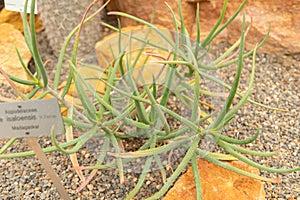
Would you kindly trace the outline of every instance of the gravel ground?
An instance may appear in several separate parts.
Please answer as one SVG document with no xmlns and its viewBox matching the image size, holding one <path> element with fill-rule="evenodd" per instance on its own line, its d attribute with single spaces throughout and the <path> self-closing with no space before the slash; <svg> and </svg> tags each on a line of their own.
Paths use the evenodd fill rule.
<svg viewBox="0 0 300 200">
<path fill-rule="evenodd" d="M 256 74 L 255 85 L 252 92 L 251 98 L 257 102 L 262 103 L 269 106 L 288 110 L 288 112 L 281 112 L 268 110 L 252 105 L 248 103 L 240 110 L 235 118 L 226 129 L 223 133 L 240 138 L 251 135 L 255 132 L 258 125 L 262 127 L 261 134 L 257 141 L 252 144 L 245 146 L 255 150 L 266 151 L 277 151 L 277 155 L 266 159 L 262 159 L 253 157 L 258 163 L 276 168 L 288 168 L 300 166 L 300 94 L 300 59 L 299 55 L 289 56 L 278 56 L 261 53 L 257 55 L 256 62 L 257 69 Z M 265 183 L 265 190 L 267 195 L 267 199 L 300 199 L 300 171 L 288 174 L 281 174 L 262 172 L 261 175 L 269 177 L 278 177 L 282 179 L 282 183 L 276 184 Z M 251 69 L 251 63 L 246 61 L 243 73 L 240 89 L 246 88 L 247 77 L 250 77 Z M 232 80 L 234 73 L 234 68 L 228 68 L 222 71 L 225 76 L 223 76 L 224 80 Z"/>
<path fill-rule="evenodd" d="M 262 125 L 262 133 L 256 142 L 247 146 L 252 149 L 266 151 L 276 150 L 278 154 L 272 158 L 262 159 L 255 157 L 252 158 L 260 163 L 275 167 L 293 167 L 300 166 L 300 138 L 300 73 L 299 69 L 300 63 L 300 56 L 276 56 L 265 54 L 258 54 L 256 59 L 257 63 L 257 70 L 255 86 L 251 96 L 255 101 L 271 106 L 288 110 L 288 112 L 280 112 L 268 110 L 248 104 L 239 111 L 237 116 L 224 131 L 225 134 L 241 138 L 247 137 L 253 134 L 258 124 Z M 13 199 L 60 199 L 55 188 L 43 169 L 35 158 L 29 157 L 30 158 L 4 159 L 0 160 L 0 200 Z M 134 186 L 138 179 L 139 174 L 128 171 L 126 173 L 126 184 L 120 184 L 117 170 L 113 169 L 109 170 L 100 170 L 87 187 L 80 194 L 75 191 L 80 184 L 80 180 L 74 171 L 68 169 L 72 167 L 68 157 L 60 153 L 55 152 L 47 155 L 54 169 L 56 170 L 72 199 L 123 199 Z M 278 184 L 265 183 L 266 199 L 295 199 L 300 200 L 300 172 L 296 172 L 288 174 L 274 174 L 263 172 L 261 174 L 268 177 L 278 177 L 282 178 L 282 182 Z M 145 184 L 136 199 L 142 199 L 156 192 L 162 185 L 162 181 L 159 171 L 154 171 L 148 175 Z M 48 65 L 50 74 L 53 72 L 53 63 L 55 63 L 55 57 L 50 49 L 43 33 L 39 33 L 39 40 L 43 55 L 44 60 L 50 59 L 54 60 Z M 95 158 L 88 149 L 82 149 L 78 154 L 80 165 L 88 165 L 95 162 Z M 248 59 L 245 63 L 240 90 L 244 92 L 251 70 L 251 66 Z M 221 70 L 220 75 L 225 82 L 232 81 L 235 71 L 235 66 Z M 26 140 L 19 140 L 16 144 L 9 148 L 9 152 L 23 151 L 27 149 Z M 52 145 L 48 138 L 40 138 L 40 144 L 44 146 Z M 220 43 L 215 49 L 217 53 L 226 48 L 227 44 Z M 7 88 L 1 87 L 0 92 L 11 97 L 11 91 Z M 0 148 L 4 145 L 7 140 L 0 140 Z M 126 145 L 134 145 L 130 143 Z"/>
</svg>

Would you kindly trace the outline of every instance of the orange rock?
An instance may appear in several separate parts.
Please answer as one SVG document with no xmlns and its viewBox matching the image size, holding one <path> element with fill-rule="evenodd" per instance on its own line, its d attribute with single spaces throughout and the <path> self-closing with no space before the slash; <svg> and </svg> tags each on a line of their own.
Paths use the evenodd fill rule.
<svg viewBox="0 0 300 200">
<path fill-rule="evenodd" d="M 99 64 L 102 68 L 106 68 L 117 58 L 121 56 L 120 52 L 124 54 L 122 61 L 123 70 L 125 71 L 127 65 L 131 67 L 135 64 L 132 74 L 133 78 L 137 80 L 141 73 L 146 82 L 152 83 L 152 75 L 157 77 L 157 83 L 163 82 L 164 75 L 166 72 L 164 64 L 154 63 L 161 60 L 166 60 L 170 54 L 168 50 L 166 50 L 155 48 L 151 45 L 145 45 L 142 41 L 146 41 L 152 44 L 161 46 L 167 49 L 172 49 L 168 43 L 154 30 L 144 26 L 130 26 L 128 27 L 122 28 L 121 32 L 126 33 L 119 37 L 119 32 L 113 33 L 105 37 L 100 41 L 96 43 L 95 48 L 96 53 Z M 158 26 L 163 33 L 170 39 L 172 38 L 171 32 L 167 29 L 161 26 Z M 121 52 L 119 49 L 119 39 L 121 42 Z M 137 57 L 139 59 L 136 61 Z"/>
<path fill-rule="evenodd" d="M 155 3 L 153 1 L 137 0 L 112 0 L 109 5 L 110 10 L 116 11 L 121 11 L 138 17 L 149 22 L 151 21 L 153 15 L 154 13 L 154 19 L 153 23 L 158 24 L 170 29 L 174 30 L 174 25 L 172 17 L 170 11 L 166 5 L 166 3 L 171 7 L 175 14 L 178 20 L 180 19 L 178 9 L 178 0 L 156 0 Z M 186 2 L 186 0 L 182 0 L 181 4 L 183 16 L 185 20 L 185 24 L 187 29 L 191 32 L 192 27 L 195 17 L 196 10 L 193 4 Z M 128 26 L 138 25 L 140 24 L 130 19 L 121 17 L 121 23 L 123 27 Z"/>
<path fill-rule="evenodd" d="M 12 11 L 6 10 L 5 8 L 1 10 L 0 15 L 0 24 L 3 23 L 8 23 L 13 25 L 14 27 L 22 32 L 23 32 L 23 24 L 21 16 L 19 12 Z M 38 32 L 44 29 L 42 25 L 42 23 L 40 19 L 39 15 L 36 15 L 35 20 L 35 27 L 37 32 Z"/>
<path fill-rule="evenodd" d="M 218 36 L 215 41 L 227 41 L 231 43 L 235 42 L 240 37 L 241 31 L 242 15 L 245 10 L 246 18 L 248 26 L 252 17 L 252 27 L 246 40 L 246 48 L 253 48 L 255 44 L 261 41 L 267 33 L 269 26 L 272 25 L 270 37 L 260 50 L 267 52 L 290 54 L 296 54 L 300 52 L 300 42 L 299 38 L 300 26 L 300 12 L 299 10 L 300 4 L 299 0 L 284 1 L 280 0 L 248 0 L 243 10 L 236 20 Z M 150 22 L 153 11 L 155 14 L 154 23 L 162 25 L 167 28 L 174 30 L 174 25 L 172 17 L 169 10 L 165 5 L 165 0 L 150 1 L 140 0 L 112 0 L 109 9 L 120 11 L 130 14 Z M 198 2 L 200 5 L 200 13 L 201 35 L 202 41 L 208 34 L 218 20 L 223 4 L 224 0 L 182 0 L 182 10 L 185 21 L 185 25 L 194 39 L 196 35 L 196 25 L 195 21 L 196 7 Z M 229 19 L 240 5 L 242 1 L 228 1 L 228 5 L 223 23 Z M 138 25 L 138 23 L 126 18 L 121 17 L 121 22 L 122 26 Z M 168 0 L 166 1 L 174 11 L 178 18 L 177 0 Z"/>
<path fill-rule="evenodd" d="M 78 69 L 78 71 L 82 78 L 86 80 L 86 82 L 90 84 L 95 90 L 95 92 L 102 94 L 106 91 L 105 90 L 106 87 L 105 83 L 98 79 L 100 79 L 107 78 L 107 74 L 104 73 L 96 69 L 94 69 L 86 67 L 82 67 Z M 72 97 L 78 97 L 78 93 L 76 90 L 76 88 L 74 82 L 72 82 L 70 87 L 68 91 L 68 95 Z M 66 84 L 66 82 L 64 82 L 59 86 L 60 90 L 63 90 Z M 80 104 L 79 99 L 74 103 L 79 104 Z M 88 95 L 92 96 L 88 90 L 85 91 L 89 94 Z"/>
<path fill-rule="evenodd" d="M 197 162 L 202 185 L 203 195 L 203 200 L 230 200 L 234 199 L 245 200 L 265 200 L 265 194 L 263 184 L 259 181 L 233 172 L 208 162 L 200 158 Z M 164 200 L 196 200 L 196 189 L 193 174 L 191 166 L 186 173 L 180 177 L 178 181 L 175 184 L 173 188 L 169 191 Z M 226 162 L 233 166 L 255 174 L 259 174 L 259 170 L 255 168 L 251 167 L 240 161 Z"/>
<path fill-rule="evenodd" d="M 0 66 L 6 73 L 14 76 L 23 80 L 27 80 L 27 75 L 20 62 L 17 55 L 16 51 L 15 46 L 17 47 L 26 66 L 31 58 L 31 54 L 25 42 L 25 40 L 22 34 L 19 30 L 15 29 L 13 25 L 5 23 L 0 24 Z M 26 91 L 29 87 L 16 83 L 17 87 L 22 91 Z M 0 83 L 10 86 L 4 77 L 0 74 Z"/>
<path fill-rule="evenodd" d="M 271 24 L 272 26 L 270 35 L 266 43 L 262 46 L 261 50 L 266 52 L 291 54 L 300 52 L 300 43 L 298 34 L 300 30 L 300 11 L 299 13 L 300 1 L 294 1 L 296 0 L 288 1 L 274 0 L 270 1 L 260 0 L 255 1 L 253 0 L 248 0 L 242 12 L 233 23 L 229 25 L 217 39 L 219 41 L 228 41 L 232 43 L 236 41 L 240 37 L 241 33 L 242 15 L 245 10 L 247 25 L 249 25 L 252 19 L 252 27 L 250 30 L 246 39 L 246 48 L 253 48 L 255 44 L 261 41 L 267 33 Z M 218 18 L 223 5 L 223 1 L 214 0 L 204 2 L 200 2 L 200 14 L 201 28 L 204 38 L 216 22 Z M 240 5 L 241 1 L 228 1 L 227 11 L 226 12 L 224 22 L 229 19 Z M 193 33 L 195 33 L 196 27 L 195 24 Z"/>
</svg>

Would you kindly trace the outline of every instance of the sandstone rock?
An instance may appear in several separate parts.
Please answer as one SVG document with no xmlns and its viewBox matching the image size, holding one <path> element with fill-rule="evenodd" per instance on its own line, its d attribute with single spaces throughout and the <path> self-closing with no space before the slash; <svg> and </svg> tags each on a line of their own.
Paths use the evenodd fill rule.
<svg viewBox="0 0 300 200">
<path fill-rule="evenodd" d="M 105 83 L 104 83 L 98 79 L 103 78 L 107 78 L 107 75 L 101 71 L 99 71 L 99 70 L 87 67 L 79 67 L 78 70 L 78 72 L 82 78 L 86 80 L 86 82 L 92 86 L 95 90 L 95 92 L 104 94 L 103 93 L 105 92 Z M 72 82 L 69 90 L 67 94 L 73 97 L 78 97 L 78 93 L 76 90 L 75 84 L 73 83 Z M 62 91 L 65 86 L 66 82 L 63 82 L 60 86 L 60 87 Z M 92 96 L 88 90 L 86 90 L 87 93 Z M 80 103 L 81 104 L 80 102 L 73 102 L 76 104 Z"/>
<path fill-rule="evenodd" d="M 25 42 L 25 40 L 22 34 L 19 30 L 15 29 L 13 25 L 5 23 L 0 24 L 0 66 L 6 73 L 27 81 L 27 75 L 18 59 L 16 51 L 15 46 L 17 47 L 26 66 L 31 58 L 31 54 Z M 10 86 L 4 77 L 0 74 L 0 83 L 5 85 Z M 16 83 L 17 87 L 22 91 L 26 91 L 29 87 Z"/>
<path fill-rule="evenodd" d="M 296 0 L 288 1 L 277 0 L 271 1 L 267 1 L 259 0 L 257 1 L 249 0 L 241 13 L 245 11 L 248 26 L 252 17 L 252 27 L 246 39 L 246 47 L 250 48 L 262 40 L 267 33 L 269 26 L 272 25 L 270 36 L 266 43 L 260 50 L 273 53 L 295 54 L 300 53 L 300 42 L 298 34 L 300 30 L 300 1 Z M 155 1 L 135 0 L 121 1 L 123 0 L 112 0 L 110 7 L 110 10 L 116 10 L 128 13 L 147 21 L 151 21 L 151 16 L 152 12 L 155 12 L 155 16 L 154 23 L 160 24 L 170 29 L 173 29 L 173 21 L 170 12 L 164 4 L 164 0 Z M 220 14 L 223 4 L 223 0 L 182 0 L 182 8 L 186 26 L 194 38 L 196 33 L 195 16 L 197 3 L 200 4 L 201 38 L 205 38 L 216 22 Z M 242 15 L 240 15 L 237 19 L 216 38 L 215 42 L 220 41 L 226 41 L 233 43 L 239 38 L 241 29 Z M 242 1 L 231 1 L 229 0 L 225 17 L 224 22 L 231 16 L 239 6 Z M 125 18 L 121 18 L 121 22 L 123 26 L 134 25 L 137 23 Z M 173 0 L 169 0 L 165 2 L 168 2 L 178 16 L 177 5 L 177 1 Z"/>
<path fill-rule="evenodd" d="M 300 1 L 283 1 L 279 0 L 269 1 L 258 0 L 260 1 L 249 0 L 245 6 L 244 9 L 246 16 L 247 25 L 249 25 L 252 19 L 252 26 L 246 39 L 246 48 L 252 48 L 263 39 L 267 33 L 270 26 L 272 26 L 269 38 L 260 50 L 265 51 L 265 52 L 291 54 L 300 53 L 300 43 L 298 33 L 300 30 Z M 215 0 L 211 0 L 206 2 L 200 2 L 201 14 L 200 13 L 201 25 L 201 29 L 204 33 L 203 36 L 207 35 L 217 20 L 223 5 L 223 1 Z M 242 13 L 237 18 L 217 39 L 219 41 L 227 41 L 233 43 L 240 37 L 242 20 Z M 240 5 L 240 1 L 228 1 L 228 6 L 224 21 L 230 17 Z M 196 28 L 194 24 L 194 30 Z"/>
<path fill-rule="evenodd" d="M 265 200 L 265 194 L 263 185 L 260 181 L 232 172 L 221 167 L 217 166 L 202 159 L 199 159 L 197 162 L 202 185 L 203 195 L 203 200 L 230 200 L 234 199 L 245 200 Z M 191 166 L 186 173 L 180 177 L 178 181 L 175 184 L 173 188 L 169 191 L 164 200 L 195 200 L 196 198 L 196 187 L 195 187 L 193 174 Z M 259 170 L 245 164 L 239 161 L 226 162 L 233 166 L 255 174 L 259 174 Z"/>
<path fill-rule="evenodd" d="M 13 25 L 14 27 L 22 32 L 23 32 L 23 24 L 21 16 L 19 12 L 11 11 L 4 9 L 2 9 L 0 13 L 0 24 L 3 23 L 8 23 Z M 43 30 L 42 22 L 41 21 L 39 15 L 36 15 L 35 20 L 35 27 L 37 32 Z"/>
<path fill-rule="evenodd" d="M 158 0 L 154 1 L 136 0 L 125 0 L 127 1 L 119 0 L 112 0 L 109 5 L 109 9 L 111 10 L 124 12 L 140 18 L 149 22 L 151 21 L 154 12 L 154 19 L 153 23 L 158 24 L 170 29 L 174 30 L 174 25 L 171 13 L 166 4 L 167 2 L 176 15 L 177 19 L 179 19 L 178 4 L 178 0 Z M 196 12 L 195 5 L 191 4 L 184 0 L 182 0 L 181 4 L 186 27 L 188 30 L 192 30 L 192 26 L 194 21 Z M 121 23 L 123 27 L 126 26 L 139 25 L 139 23 L 127 18 L 121 18 Z"/>
<path fill-rule="evenodd" d="M 125 66 L 127 65 L 132 67 L 135 62 L 136 63 L 132 72 L 133 77 L 137 80 L 141 73 L 146 82 L 152 83 L 152 75 L 157 76 L 157 83 L 163 81 L 164 75 L 166 71 L 163 64 L 155 63 L 155 61 L 163 60 L 168 58 L 169 54 L 170 45 L 154 30 L 144 26 L 131 26 L 122 29 L 123 33 L 121 37 L 121 44 L 119 50 L 119 34 L 120 33 L 116 32 L 105 37 L 100 41 L 96 43 L 95 49 L 99 64 L 103 68 L 107 68 L 109 64 L 113 62 L 117 58 L 121 56 L 121 52 L 125 52 L 123 56 L 122 61 L 123 70 L 126 72 Z M 160 30 L 166 35 L 170 38 L 172 38 L 171 34 L 168 29 L 166 29 L 159 25 Z M 166 50 L 155 48 L 150 45 L 146 45 L 140 40 L 145 41 L 150 43 L 164 47 Z M 143 49 L 141 54 L 141 49 Z M 136 57 L 138 59 L 136 62 Z"/>
</svg>

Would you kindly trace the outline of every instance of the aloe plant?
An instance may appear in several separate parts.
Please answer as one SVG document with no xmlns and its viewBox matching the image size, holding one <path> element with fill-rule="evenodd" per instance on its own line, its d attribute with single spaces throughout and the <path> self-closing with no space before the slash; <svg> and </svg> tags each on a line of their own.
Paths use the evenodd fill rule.
<svg viewBox="0 0 300 200">
<path fill-rule="evenodd" d="M 261 165 L 241 154 L 261 156 L 273 156 L 276 152 L 258 152 L 239 146 L 255 141 L 259 135 L 259 126 L 256 133 L 250 138 L 241 140 L 225 136 L 221 131 L 234 117 L 237 111 L 247 102 L 270 109 L 275 109 L 260 104 L 250 99 L 249 94 L 254 83 L 255 73 L 255 59 L 256 51 L 265 41 L 268 35 L 252 50 L 245 52 L 244 45 L 246 31 L 244 15 L 240 39 L 230 48 L 219 57 L 207 64 L 202 60 L 209 54 L 209 50 L 204 50 L 218 34 L 232 22 L 246 4 L 245 0 L 231 18 L 221 26 L 227 6 L 227 0 L 225 0 L 219 20 L 203 42 L 200 41 L 200 30 L 199 9 L 198 5 L 196 20 L 197 26 L 197 34 L 196 41 L 191 40 L 183 22 L 183 16 L 178 20 L 168 5 L 174 24 L 174 30 L 167 32 L 148 22 L 122 12 L 110 12 L 110 14 L 129 18 L 145 25 L 143 38 L 132 32 L 122 32 L 121 27 L 117 28 L 105 23 L 101 24 L 118 32 L 117 54 L 111 48 L 112 60 L 106 61 L 107 65 L 105 69 L 95 68 L 103 75 L 94 79 L 105 85 L 105 91 L 100 93 L 90 84 L 90 80 L 82 76 L 79 69 L 80 64 L 76 59 L 76 55 L 81 27 L 98 13 L 95 13 L 81 23 L 71 32 L 62 46 L 59 60 L 57 66 L 53 86 L 49 85 L 45 67 L 41 60 L 36 41 L 33 17 L 34 0 L 32 2 L 29 28 L 26 20 L 24 20 L 24 30 L 26 41 L 35 61 L 37 69 L 35 75 L 26 70 L 31 79 L 30 84 L 34 86 L 32 92 L 23 96 L 30 100 L 39 90 L 46 94 L 51 94 L 59 100 L 61 105 L 68 109 L 68 114 L 63 118 L 66 128 L 66 135 L 73 135 L 73 128 L 81 130 L 83 134 L 75 139 L 60 144 L 56 139 L 54 133 L 50 133 L 53 146 L 43 149 L 45 153 L 60 151 L 65 154 L 72 154 L 77 152 L 90 140 L 94 138 L 101 138 L 103 142 L 99 156 L 95 165 L 80 167 L 75 165 L 76 170 L 92 170 L 88 180 L 94 176 L 97 170 L 109 168 L 117 168 L 119 172 L 120 182 L 124 182 L 124 166 L 138 158 L 144 158 L 145 162 L 139 179 L 136 185 L 125 199 L 130 199 L 136 195 L 142 186 L 148 171 L 152 169 L 152 163 L 156 163 L 157 168 L 162 174 L 165 184 L 160 190 L 147 199 L 157 199 L 163 196 L 186 167 L 191 163 L 197 189 L 197 199 L 202 199 L 201 188 L 201 182 L 195 160 L 200 157 L 210 162 L 240 174 L 264 181 L 277 182 L 277 179 L 271 179 L 259 176 L 234 167 L 220 161 L 238 159 L 261 170 L 279 173 L 299 171 L 300 167 L 289 169 L 275 169 Z M 219 112 L 207 109 L 206 98 L 222 98 L 212 88 L 203 86 L 203 80 L 208 80 L 225 90 L 227 95 Z M 166 178 L 166 169 L 160 156 L 179 149 L 184 149 L 180 163 L 170 176 Z M 251 77 L 245 94 L 238 92 L 238 86 L 243 67 L 243 60 L 250 55 L 253 60 Z M 212 75 L 222 68 L 235 63 L 237 67 L 234 80 L 230 86 Z M 4 152 L 17 140 L 13 137 L 0 151 L 0 158 L 15 158 L 35 155 L 32 151 L 8 154 Z M 151 80 L 144 78 L 143 72 L 138 64 L 142 60 L 142 68 L 150 64 L 159 64 L 162 68 L 162 73 L 152 74 Z M 125 153 L 122 144 L 127 138 L 143 139 L 144 143 L 137 150 Z M 70 72 L 66 85 L 62 92 L 58 88 L 61 78 L 61 69 L 64 58 L 68 60 Z M 207 148 L 202 148 L 201 141 L 210 141 L 223 149 L 227 154 L 216 153 Z M 177 105 L 189 107 L 191 113 L 177 112 L 168 106 L 170 101 L 175 98 Z M 67 100 L 66 95 L 74 83 L 80 103 L 74 103 Z M 72 37 L 76 38 L 72 57 L 66 58 L 65 53 L 66 47 Z M 156 43 L 151 41 L 148 36 L 153 33 L 164 42 Z M 131 49 L 131 44 L 140 42 L 140 49 Z M 25 84 L 29 83 L 12 76 L 14 81 Z M 180 122 L 180 126 L 176 127 L 171 126 L 173 121 Z M 240 96 L 237 104 L 231 105 L 236 96 Z M 238 50 L 238 56 L 232 57 L 234 50 Z M 147 61 L 153 57 L 158 58 L 151 62 Z M 178 5 L 180 12 L 182 8 L 179 0 Z M 160 75 L 164 81 L 158 82 Z M 130 127 L 130 131 L 123 131 Z M 109 147 L 113 146 L 113 153 Z M 82 184 L 81 190 L 87 181 Z"/>
</svg>

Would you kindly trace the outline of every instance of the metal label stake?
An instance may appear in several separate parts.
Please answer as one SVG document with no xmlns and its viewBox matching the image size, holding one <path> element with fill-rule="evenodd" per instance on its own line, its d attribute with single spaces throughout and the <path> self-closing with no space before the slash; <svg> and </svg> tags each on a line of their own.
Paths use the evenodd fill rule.
<svg viewBox="0 0 300 200">
<path fill-rule="evenodd" d="M 57 174 L 52 167 L 44 152 L 43 152 L 41 147 L 36 138 L 27 138 L 28 145 L 30 146 L 35 153 L 41 165 L 42 165 L 53 182 L 53 183 L 57 189 L 57 190 L 62 198 L 62 199 L 67 200 L 71 200 L 60 179 Z"/>
</svg>

